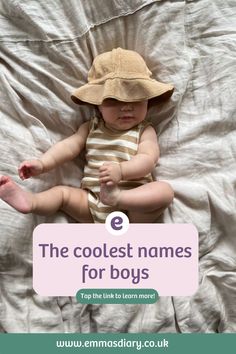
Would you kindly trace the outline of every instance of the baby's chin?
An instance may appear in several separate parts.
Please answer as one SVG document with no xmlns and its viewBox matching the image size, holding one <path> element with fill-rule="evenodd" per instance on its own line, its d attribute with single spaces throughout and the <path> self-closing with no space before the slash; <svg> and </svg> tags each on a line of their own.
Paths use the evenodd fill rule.
<svg viewBox="0 0 236 354">
<path fill-rule="evenodd" d="M 105 123 L 106 127 L 112 130 L 124 131 L 130 129 L 134 128 L 136 126 L 142 122 L 137 120 L 131 117 L 121 117 L 113 124 Z"/>
</svg>

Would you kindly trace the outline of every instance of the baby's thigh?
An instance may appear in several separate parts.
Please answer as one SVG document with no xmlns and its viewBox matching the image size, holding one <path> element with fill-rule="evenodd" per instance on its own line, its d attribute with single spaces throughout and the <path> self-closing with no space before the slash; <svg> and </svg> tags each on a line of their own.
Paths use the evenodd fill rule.
<svg viewBox="0 0 236 354">
<path fill-rule="evenodd" d="M 90 211 L 88 203 L 88 193 L 87 191 L 80 188 L 68 187 L 64 186 L 64 194 L 65 196 L 63 205 L 62 210 L 76 220 L 80 222 L 89 223 L 93 223 L 93 219 L 91 214 Z"/>
<path fill-rule="evenodd" d="M 128 216 L 130 223 L 153 223 L 157 222 L 158 217 L 163 213 L 166 208 L 165 207 L 149 212 L 136 212 L 130 211 L 128 212 Z"/>
</svg>

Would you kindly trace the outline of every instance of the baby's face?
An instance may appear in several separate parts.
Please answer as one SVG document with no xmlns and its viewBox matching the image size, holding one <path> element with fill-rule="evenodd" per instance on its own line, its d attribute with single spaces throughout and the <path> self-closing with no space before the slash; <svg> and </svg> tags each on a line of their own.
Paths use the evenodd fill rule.
<svg viewBox="0 0 236 354">
<path fill-rule="evenodd" d="M 137 125 L 145 119 L 147 112 L 148 104 L 147 100 L 139 102 L 122 102 L 111 98 L 107 98 L 109 99 L 104 100 L 102 104 L 98 107 L 101 113 L 105 122 L 105 125 L 109 128 L 117 130 L 121 130 L 121 131 L 130 129 Z"/>
</svg>

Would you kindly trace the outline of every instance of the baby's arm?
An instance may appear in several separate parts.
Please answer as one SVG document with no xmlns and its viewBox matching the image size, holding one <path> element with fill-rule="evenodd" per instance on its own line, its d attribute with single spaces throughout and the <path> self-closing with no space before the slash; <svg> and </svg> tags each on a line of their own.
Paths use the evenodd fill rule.
<svg viewBox="0 0 236 354">
<path fill-rule="evenodd" d="M 131 160 L 120 163 L 122 178 L 124 180 L 132 180 L 144 177 L 144 176 L 153 171 L 154 168 L 159 158 L 159 148 L 157 140 L 157 136 L 155 131 L 153 127 L 149 126 L 143 131 L 141 136 L 139 144 L 137 153 Z"/>
<path fill-rule="evenodd" d="M 74 159 L 83 149 L 85 145 L 89 130 L 89 121 L 80 126 L 77 132 L 71 136 L 57 143 L 50 148 L 40 159 L 25 161 L 18 167 L 19 175 L 21 179 L 25 179 L 34 176 L 38 176 L 39 174 L 47 172 L 62 164 L 66 162 Z"/>
<path fill-rule="evenodd" d="M 105 163 L 100 169 L 100 182 L 110 184 L 117 183 L 121 180 L 134 180 L 143 177 L 149 173 L 152 172 L 159 157 L 159 148 L 156 133 L 152 126 L 148 126 L 143 132 L 141 136 L 139 144 L 137 153 L 131 160 L 123 162 L 119 164 L 115 163 Z"/>
</svg>

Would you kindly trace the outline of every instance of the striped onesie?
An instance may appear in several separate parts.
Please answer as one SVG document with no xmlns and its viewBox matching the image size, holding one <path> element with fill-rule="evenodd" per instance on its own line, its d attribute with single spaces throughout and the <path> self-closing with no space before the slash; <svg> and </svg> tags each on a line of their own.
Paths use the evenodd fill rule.
<svg viewBox="0 0 236 354">
<path fill-rule="evenodd" d="M 150 123 L 144 121 L 129 130 L 113 132 L 105 126 L 103 119 L 95 117 L 91 120 L 89 132 L 86 143 L 86 162 L 84 170 L 84 176 L 81 183 L 81 188 L 88 190 L 88 197 L 89 207 L 95 223 L 104 223 L 108 214 L 117 209 L 111 206 L 105 205 L 100 201 L 99 195 L 100 191 L 99 172 L 99 167 L 103 165 L 104 162 L 112 162 L 119 163 L 130 160 L 137 152 L 140 137 L 143 131 Z M 129 181 L 120 181 L 118 185 L 120 189 L 131 189 L 147 183 L 153 181 L 151 173 L 140 179 Z"/>
</svg>

